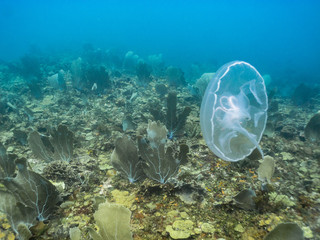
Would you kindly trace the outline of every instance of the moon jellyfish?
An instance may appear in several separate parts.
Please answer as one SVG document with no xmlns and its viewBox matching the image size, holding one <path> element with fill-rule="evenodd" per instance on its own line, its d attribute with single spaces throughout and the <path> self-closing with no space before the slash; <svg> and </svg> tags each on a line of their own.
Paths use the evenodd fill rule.
<svg viewBox="0 0 320 240">
<path fill-rule="evenodd" d="M 263 157 L 263 152 L 260 147 L 259 144 L 266 125 L 267 118 L 268 100 L 264 80 L 257 70 L 248 63 L 241 61 L 234 61 L 224 65 L 218 70 L 209 83 L 206 89 L 202 102 L 200 112 L 200 122 L 203 135 L 208 146 L 213 153 L 224 160 L 233 162 L 241 160 L 250 155 L 256 147 Z"/>
</svg>

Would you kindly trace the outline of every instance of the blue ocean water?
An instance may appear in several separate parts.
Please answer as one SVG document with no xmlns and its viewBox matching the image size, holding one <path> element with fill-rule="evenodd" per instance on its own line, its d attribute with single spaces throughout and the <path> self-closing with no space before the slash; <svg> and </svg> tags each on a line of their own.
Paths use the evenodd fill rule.
<svg viewBox="0 0 320 240">
<path fill-rule="evenodd" d="M 15 60 L 30 50 L 30 46 L 35 46 L 43 50 L 50 51 L 77 50 L 85 43 L 89 43 L 98 48 L 116 48 L 124 50 L 131 50 L 143 56 L 162 53 L 166 62 L 186 69 L 193 63 L 208 64 L 214 71 L 220 66 L 229 61 L 236 60 L 243 60 L 252 64 L 263 74 L 269 74 L 278 81 L 283 81 L 287 84 L 304 82 L 311 83 L 319 83 L 320 76 L 319 72 L 320 38 L 320 1 L 305 1 L 274 1 L 234 1 L 179 0 L 173 1 L 126 1 L 122 0 L 90 1 L 82 0 L 78 1 L 66 0 L 49 1 L 31 0 L 27 1 L 19 0 L 1 0 L 0 5 L 0 59 L 7 60 Z"/>
<path fill-rule="evenodd" d="M 320 150 L 320 73 L 320 1 L 198 0 L 129 1 L 121 0 L 0 0 L 0 239 L 68 239 L 109 239 L 108 235 L 117 236 L 120 228 L 124 239 L 263 239 L 275 229 L 282 228 L 279 234 L 304 239 L 320 239 Z"/>
</svg>

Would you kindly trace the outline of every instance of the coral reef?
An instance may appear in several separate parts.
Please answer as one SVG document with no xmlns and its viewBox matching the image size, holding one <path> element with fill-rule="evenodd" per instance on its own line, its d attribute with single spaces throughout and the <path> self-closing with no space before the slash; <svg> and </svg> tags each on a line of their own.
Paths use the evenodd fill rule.
<svg viewBox="0 0 320 240">
<path fill-rule="evenodd" d="M 87 45 L 82 54 L 71 54 L 67 56 L 51 56 L 53 60 L 48 61 L 46 56 L 38 58 L 36 68 L 24 73 L 16 68 L 0 62 L 0 143 L 0 238 L 8 240 L 20 237 L 36 239 L 92 239 L 91 235 L 100 239 L 104 237 L 103 228 L 110 220 L 114 227 L 116 219 L 103 217 L 103 221 L 97 220 L 99 210 L 103 209 L 103 216 L 109 215 L 109 209 L 123 212 L 126 238 L 158 240 L 163 239 L 263 239 L 280 224 L 293 223 L 300 227 L 305 239 L 320 239 L 320 228 L 319 221 L 320 213 L 319 142 L 311 140 L 305 130 L 308 122 L 317 111 L 320 101 L 318 95 L 314 95 L 303 105 L 297 105 L 275 92 L 269 102 L 267 129 L 260 140 L 260 146 L 266 156 L 262 162 L 256 149 L 247 158 L 235 163 L 225 162 L 211 152 L 202 137 L 199 126 L 199 97 L 194 97 L 186 85 L 181 70 L 172 70 L 172 79 L 165 75 L 165 66 L 160 55 L 151 57 L 145 61 L 133 52 L 126 54 L 112 50 L 96 49 Z M 137 65 L 143 61 L 153 67 L 146 85 L 140 84 L 137 75 Z M 26 84 L 30 76 L 37 75 L 44 81 L 35 81 L 41 92 L 41 97 L 37 99 Z M 93 69 L 94 76 L 103 75 L 102 79 L 110 78 L 101 92 L 99 82 L 86 77 L 87 69 Z M 64 70 L 65 89 L 58 88 L 56 75 L 53 80 L 47 78 Z M 97 82 L 97 91 L 91 88 Z M 120 230 L 112 227 L 113 233 Z"/>
</svg>

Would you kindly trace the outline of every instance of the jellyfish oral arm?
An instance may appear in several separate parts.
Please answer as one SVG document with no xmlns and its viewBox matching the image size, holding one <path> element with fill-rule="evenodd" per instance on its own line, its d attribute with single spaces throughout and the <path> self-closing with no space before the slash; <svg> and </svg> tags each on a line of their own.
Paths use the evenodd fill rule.
<svg viewBox="0 0 320 240">
<path fill-rule="evenodd" d="M 238 136 L 235 132 L 237 132 L 245 136 L 258 150 L 263 158 L 264 156 L 263 152 L 256 140 L 257 136 L 251 133 L 245 128 L 241 124 L 246 121 L 250 120 L 250 115 L 248 109 L 244 108 L 245 103 L 241 106 L 238 104 L 244 101 L 237 100 L 239 99 L 235 96 L 222 96 L 220 99 L 220 107 L 216 108 L 217 113 L 222 111 L 223 117 L 220 121 L 224 124 L 225 128 L 229 128 L 233 134 L 228 134 L 228 138 L 229 138 L 227 142 L 230 144 L 231 138 Z"/>
</svg>

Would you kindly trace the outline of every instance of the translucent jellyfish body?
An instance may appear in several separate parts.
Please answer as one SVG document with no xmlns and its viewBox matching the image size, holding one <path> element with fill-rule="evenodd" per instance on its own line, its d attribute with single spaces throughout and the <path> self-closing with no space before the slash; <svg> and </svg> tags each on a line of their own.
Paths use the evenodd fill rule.
<svg viewBox="0 0 320 240">
<path fill-rule="evenodd" d="M 219 157 L 227 161 L 239 161 L 250 155 L 256 147 L 263 157 L 263 153 L 259 145 L 266 124 L 267 118 L 268 100 L 264 80 L 256 69 L 248 63 L 241 61 L 233 61 L 222 66 L 216 73 L 209 83 L 202 101 L 200 113 L 200 122 L 203 135 L 208 146 L 213 153 Z"/>
</svg>

